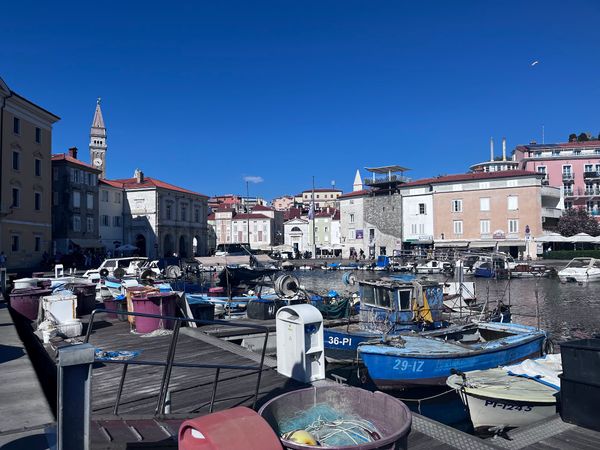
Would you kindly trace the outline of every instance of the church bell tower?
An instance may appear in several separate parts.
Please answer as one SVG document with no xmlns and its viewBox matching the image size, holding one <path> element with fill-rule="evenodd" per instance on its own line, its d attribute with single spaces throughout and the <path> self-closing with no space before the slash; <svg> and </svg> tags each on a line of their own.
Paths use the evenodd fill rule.
<svg viewBox="0 0 600 450">
<path fill-rule="evenodd" d="M 90 142 L 89 146 L 90 150 L 90 160 L 92 165 L 96 168 L 103 172 L 98 176 L 103 180 L 106 176 L 106 152 L 107 148 L 106 139 L 106 132 L 100 104 L 101 100 L 102 99 L 98 98 L 90 134 Z"/>
</svg>

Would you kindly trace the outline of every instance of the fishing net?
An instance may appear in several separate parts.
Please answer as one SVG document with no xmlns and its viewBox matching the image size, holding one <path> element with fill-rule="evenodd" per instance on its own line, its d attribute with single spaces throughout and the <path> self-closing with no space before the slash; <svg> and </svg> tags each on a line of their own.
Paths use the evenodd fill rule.
<svg viewBox="0 0 600 450">
<path fill-rule="evenodd" d="M 337 302 L 328 302 L 330 303 L 322 302 L 314 302 L 313 304 L 321 313 L 324 319 L 334 319 L 347 318 L 350 311 L 348 298 L 342 300 L 337 300 Z"/>
<path fill-rule="evenodd" d="M 327 404 L 318 404 L 278 423 L 280 432 L 285 439 L 292 435 L 294 431 L 303 430 L 311 434 L 322 447 L 333 447 L 357 445 L 373 442 L 380 439 L 381 435 L 374 424 L 353 414 L 343 413 L 336 410 Z"/>
</svg>

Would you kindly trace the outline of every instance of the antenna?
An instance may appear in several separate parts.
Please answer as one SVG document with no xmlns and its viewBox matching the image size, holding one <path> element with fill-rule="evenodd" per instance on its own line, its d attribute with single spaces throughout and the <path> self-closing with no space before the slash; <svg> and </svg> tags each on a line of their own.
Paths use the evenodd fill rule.
<svg viewBox="0 0 600 450">
<path fill-rule="evenodd" d="M 542 144 L 546 143 L 545 142 L 545 128 L 543 124 L 542 126 Z"/>
</svg>

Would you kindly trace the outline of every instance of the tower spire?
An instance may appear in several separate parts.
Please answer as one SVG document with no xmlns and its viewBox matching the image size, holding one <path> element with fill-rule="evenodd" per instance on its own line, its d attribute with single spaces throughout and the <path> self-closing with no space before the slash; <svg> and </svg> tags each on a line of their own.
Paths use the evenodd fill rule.
<svg viewBox="0 0 600 450">
<path fill-rule="evenodd" d="M 107 148 L 106 139 L 106 130 L 100 104 L 102 99 L 98 96 L 94 115 L 90 132 L 90 142 L 89 146 L 90 150 L 90 161 L 96 168 L 102 171 L 99 178 L 104 179 L 106 175 L 106 152 Z"/>
<path fill-rule="evenodd" d="M 359 191 L 363 189 L 363 183 L 360 174 L 359 170 L 357 168 L 356 174 L 354 180 L 353 186 L 353 190 L 354 192 Z"/>
</svg>

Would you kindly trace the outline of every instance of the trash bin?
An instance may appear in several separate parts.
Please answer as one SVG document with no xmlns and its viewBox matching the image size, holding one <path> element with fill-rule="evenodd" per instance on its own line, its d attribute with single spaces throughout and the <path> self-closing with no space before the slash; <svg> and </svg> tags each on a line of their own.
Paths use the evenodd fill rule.
<svg viewBox="0 0 600 450">
<path fill-rule="evenodd" d="M 113 298 L 104 298 L 103 303 L 105 309 L 111 312 L 107 312 L 107 317 L 111 319 L 118 319 L 121 321 L 126 321 L 128 316 L 121 314 L 117 314 L 117 312 L 127 312 L 126 299 L 124 295 L 120 295 Z"/>
<path fill-rule="evenodd" d="M 162 292 L 151 292 L 145 295 L 132 296 L 131 300 L 133 307 L 133 311 L 137 313 L 144 313 L 165 316 L 175 316 L 176 312 L 176 302 L 177 294 Z M 135 319 L 135 331 L 139 333 L 148 333 L 160 329 L 172 329 L 175 321 L 158 318 L 137 316 Z"/>
<path fill-rule="evenodd" d="M 79 317 L 83 315 L 89 314 L 96 308 L 96 288 L 95 284 L 89 283 L 68 283 L 66 286 L 67 289 L 72 291 L 77 297 L 77 306 L 76 313 Z"/>
<path fill-rule="evenodd" d="M 403 402 L 387 394 L 380 392 L 372 392 L 358 388 L 346 386 L 315 386 L 285 393 L 265 403 L 259 410 L 259 414 L 264 418 L 279 437 L 291 429 L 302 430 L 311 424 L 314 426 L 316 420 L 321 414 L 324 421 L 334 420 L 326 414 L 333 414 L 339 422 L 338 429 L 352 431 L 357 419 L 366 420 L 370 427 L 377 430 L 381 438 L 370 442 L 361 442 L 357 444 L 335 445 L 328 442 L 327 448 L 336 449 L 344 449 L 355 448 L 361 450 L 398 450 L 407 448 L 407 440 L 412 424 L 412 414 Z M 297 443 L 284 438 L 280 440 L 286 449 L 320 449 L 325 447 Z M 350 442 L 356 442 L 358 435 L 354 435 Z M 339 439 L 343 433 L 335 433 Z"/>
<path fill-rule="evenodd" d="M 11 308 L 22 316 L 30 320 L 36 320 L 38 316 L 40 297 L 51 295 L 52 291 L 48 289 L 32 288 L 27 288 L 25 289 L 16 289 L 11 292 L 9 296 Z"/>
<path fill-rule="evenodd" d="M 281 308 L 277 313 L 276 320 L 277 350 L 277 371 L 283 375 L 304 382 L 310 382 L 325 379 L 324 345 L 323 334 L 323 318 L 318 309 L 308 304 L 301 304 Z"/>
<path fill-rule="evenodd" d="M 179 450 L 275 450 L 282 450 L 281 444 L 277 436 L 266 421 L 254 411 L 246 407 L 239 406 L 227 410 L 188 420 L 182 423 L 179 430 L 178 446 Z"/>
<path fill-rule="evenodd" d="M 60 291 L 56 294 L 42 297 L 44 316 L 45 319 L 50 319 L 58 324 L 68 323 L 72 323 L 76 317 L 77 297 L 69 291 Z"/>
<path fill-rule="evenodd" d="M 596 381 L 600 378 L 596 376 L 586 381 L 576 380 L 569 379 L 564 373 L 559 375 L 561 388 L 559 396 L 560 400 L 560 414 L 563 421 L 569 423 L 594 430 L 600 431 L 600 410 L 598 406 L 600 403 L 600 384 Z"/>
</svg>

